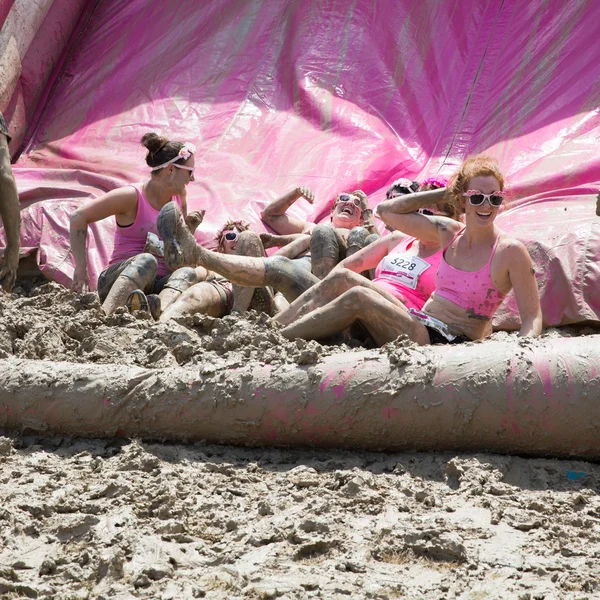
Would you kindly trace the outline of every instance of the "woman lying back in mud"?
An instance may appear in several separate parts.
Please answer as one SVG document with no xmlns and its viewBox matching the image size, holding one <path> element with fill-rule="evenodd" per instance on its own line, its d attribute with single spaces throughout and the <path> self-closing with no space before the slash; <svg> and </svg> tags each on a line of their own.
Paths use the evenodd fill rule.
<svg viewBox="0 0 600 600">
<path fill-rule="evenodd" d="M 531 259 L 524 245 L 503 233 L 494 223 L 503 199 L 504 179 L 495 160 L 485 156 L 477 156 L 467 160 L 452 179 L 448 191 L 450 200 L 465 217 L 465 224 L 443 216 L 423 214 L 420 210 L 443 198 L 444 190 L 434 190 L 385 201 L 377 208 L 383 221 L 424 243 L 436 243 L 443 249 L 435 282 L 435 290 L 422 308 L 412 307 L 367 286 L 352 287 L 324 306 L 298 318 L 292 312 L 304 303 L 313 290 L 298 299 L 276 319 L 286 325 L 282 332 L 288 338 L 322 339 L 342 330 L 359 321 L 380 346 L 403 334 L 419 344 L 456 343 L 488 337 L 492 330 L 492 318 L 506 294 L 514 288 L 522 324 L 519 336 L 537 336 L 541 331 L 542 320 L 538 292 Z M 406 267 L 409 274 L 423 273 L 420 261 L 414 261 Z"/>
<path fill-rule="evenodd" d="M 320 279 L 326 276 L 340 261 L 358 251 L 379 238 L 372 213 L 368 206 L 368 198 L 362 190 L 357 190 L 351 193 L 341 193 L 337 195 L 331 210 L 330 223 L 316 224 L 302 220 L 287 214 L 287 210 L 300 198 L 305 198 L 311 205 L 314 200 L 314 193 L 306 187 L 298 187 L 291 192 L 268 204 L 261 213 L 262 220 L 278 234 L 283 235 L 305 233 L 311 233 L 310 250 L 312 273 Z"/>
<path fill-rule="evenodd" d="M 169 296 L 168 285 L 174 285 L 178 288 L 188 287 L 198 280 L 189 273 L 171 273 L 163 261 L 144 251 L 149 232 L 157 233 L 156 222 L 160 209 L 174 198 L 186 215 L 186 187 L 194 178 L 194 144 L 171 141 L 154 133 L 147 133 L 140 142 L 147 148 L 146 163 L 151 169 L 151 178 L 142 184 L 130 185 L 114 190 L 76 210 L 70 217 L 70 237 L 75 266 L 72 288 L 78 292 L 86 292 L 89 287 L 86 256 L 87 225 L 114 215 L 117 224 L 113 253 L 108 266 L 100 275 L 98 281 L 98 292 L 105 312 L 110 315 L 117 307 L 140 300 L 139 291 L 160 293 L 166 285 L 165 295 Z M 194 226 L 198 225 L 203 216 L 196 213 Z M 133 291 L 135 297 L 129 298 Z"/>
</svg>

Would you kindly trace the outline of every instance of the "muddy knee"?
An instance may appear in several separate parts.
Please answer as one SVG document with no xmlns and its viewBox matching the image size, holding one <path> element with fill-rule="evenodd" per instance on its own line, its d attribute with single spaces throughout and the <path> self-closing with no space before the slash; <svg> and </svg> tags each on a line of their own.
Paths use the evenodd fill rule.
<svg viewBox="0 0 600 600">
<path fill-rule="evenodd" d="M 134 257 L 130 263 L 122 272 L 120 276 L 123 276 L 128 278 L 135 282 L 138 288 L 143 289 L 150 285 L 155 279 L 157 275 L 158 268 L 157 259 L 151 254 L 145 252 Z"/>
<path fill-rule="evenodd" d="M 265 285 L 273 287 L 281 292 L 290 303 L 320 280 L 287 257 L 279 256 L 265 258 Z"/>
<path fill-rule="evenodd" d="M 169 278 L 164 287 L 178 291 L 183 292 L 199 281 L 196 269 L 189 267 L 184 267 L 176 270 Z"/>
<path fill-rule="evenodd" d="M 340 244 L 334 228 L 328 225 L 320 224 L 315 227 L 311 234 L 310 248 L 313 259 L 326 258 L 340 260 Z"/>
<path fill-rule="evenodd" d="M 239 233 L 235 255 L 262 257 L 266 256 L 262 242 L 259 235 L 255 232 L 247 230 Z"/>
<path fill-rule="evenodd" d="M 349 232 L 348 239 L 348 246 L 346 256 L 350 256 L 368 245 L 379 238 L 379 234 L 369 234 L 366 228 L 359 226 L 354 228 Z"/>
</svg>

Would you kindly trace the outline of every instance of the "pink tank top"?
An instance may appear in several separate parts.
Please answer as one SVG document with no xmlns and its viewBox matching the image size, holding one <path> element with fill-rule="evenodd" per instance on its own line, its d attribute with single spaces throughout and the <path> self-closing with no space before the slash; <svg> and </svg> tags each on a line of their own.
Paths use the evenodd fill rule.
<svg viewBox="0 0 600 600">
<path fill-rule="evenodd" d="M 131 225 L 122 227 L 117 224 L 114 241 L 114 249 L 109 264 L 110 265 L 121 262 L 131 257 L 144 252 L 148 231 L 158 235 L 156 222 L 159 212 L 151 206 L 141 189 L 138 185 L 132 185 L 137 192 L 138 196 L 137 212 L 135 220 Z M 162 259 L 157 258 L 158 266 L 158 272 L 156 276 L 161 277 L 170 272 Z M 177 196 L 173 198 L 181 208 L 181 199 Z"/>
<path fill-rule="evenodd" d="M 426 259 L 406 253 L 417 239 L 413 237 L 406 237 L 400 241 L 390 254 L 384 257 L 377 267 L 373 282 L 404 302 L 408 308 L 415 308 L 420 310 L 435 289 L 435 278 L 442 254 L 442 249 Z"/>
<path fill-rule="evenodd" d="M 497 247 L 500 235 L 496 240 L 487 263 L 479 270 L 470 272 L 457 269 L 446 262 L 444 254 L 447 248 L 464 232 L 463 228 L 444 249 L 436 280 L 436 295 L 452 302 L 468 311 L 472 311 L 476 315 L 491 319 L 504 299 L 505 295 L 498 291 L 493 282 L 491 275 L 491 263 Z"/>
</svg>

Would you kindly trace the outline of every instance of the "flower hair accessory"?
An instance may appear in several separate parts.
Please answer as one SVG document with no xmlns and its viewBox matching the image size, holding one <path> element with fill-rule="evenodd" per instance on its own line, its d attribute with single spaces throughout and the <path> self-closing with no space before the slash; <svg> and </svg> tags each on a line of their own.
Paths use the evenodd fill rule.
<svg viewBox="0 0 600 600">
<path fill-rule="evenodd" d="M 410 179 L 404 178 L 399 178 L 392 183 L 390 187 L 401 187 L 410 189 L 413 184 L 413 183 Z"/>
<path fill-rule="evenodd" d="M 447 178 L 442 176 L 438 177 L 431 177 L 426 179 L 422 181 L 421 186 L 431 185 L 435 186 L 439 188 L 443 188 L 447 187 L 448 183 Z"/>
<path fill-rule="evenodd" d="M 196 148 L 193 143 L 185 142 L 180 149 L 177 156 L 166 162 L 160 165 L 156 166 L 151 169 L 152 172 L 162 169 L 177 161 L 182 159 L 187 160 L 196 152 Z"/>
</svg>

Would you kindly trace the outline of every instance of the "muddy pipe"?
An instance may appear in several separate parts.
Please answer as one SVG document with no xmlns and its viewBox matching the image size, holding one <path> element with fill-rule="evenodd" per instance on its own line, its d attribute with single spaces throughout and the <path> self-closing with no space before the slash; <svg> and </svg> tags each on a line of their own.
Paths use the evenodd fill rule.
<svg viewBox="0 0 600 600">
<path fill-rule="evenodd" d="M 0 427 L 6 431 L 85 436 L 118 436 L 259 446 L 264 445 L 329 447 L 397 451 L 487 451 L 538 456 L 575 457 L 594 460 L 600 458 L 600 336 L 529 341 L 494 341 L 485 343 L 408 349 L 398 345 L 385 353 L 370 351 L 328 357 L 310 367 L 291 364 L 276 367 L 252 362 L 222 368 L 206 363 L 184 368 L 152 369 L 120 365 L 79 364 L 11 359 L 0 360 Z"/>
</svg>

